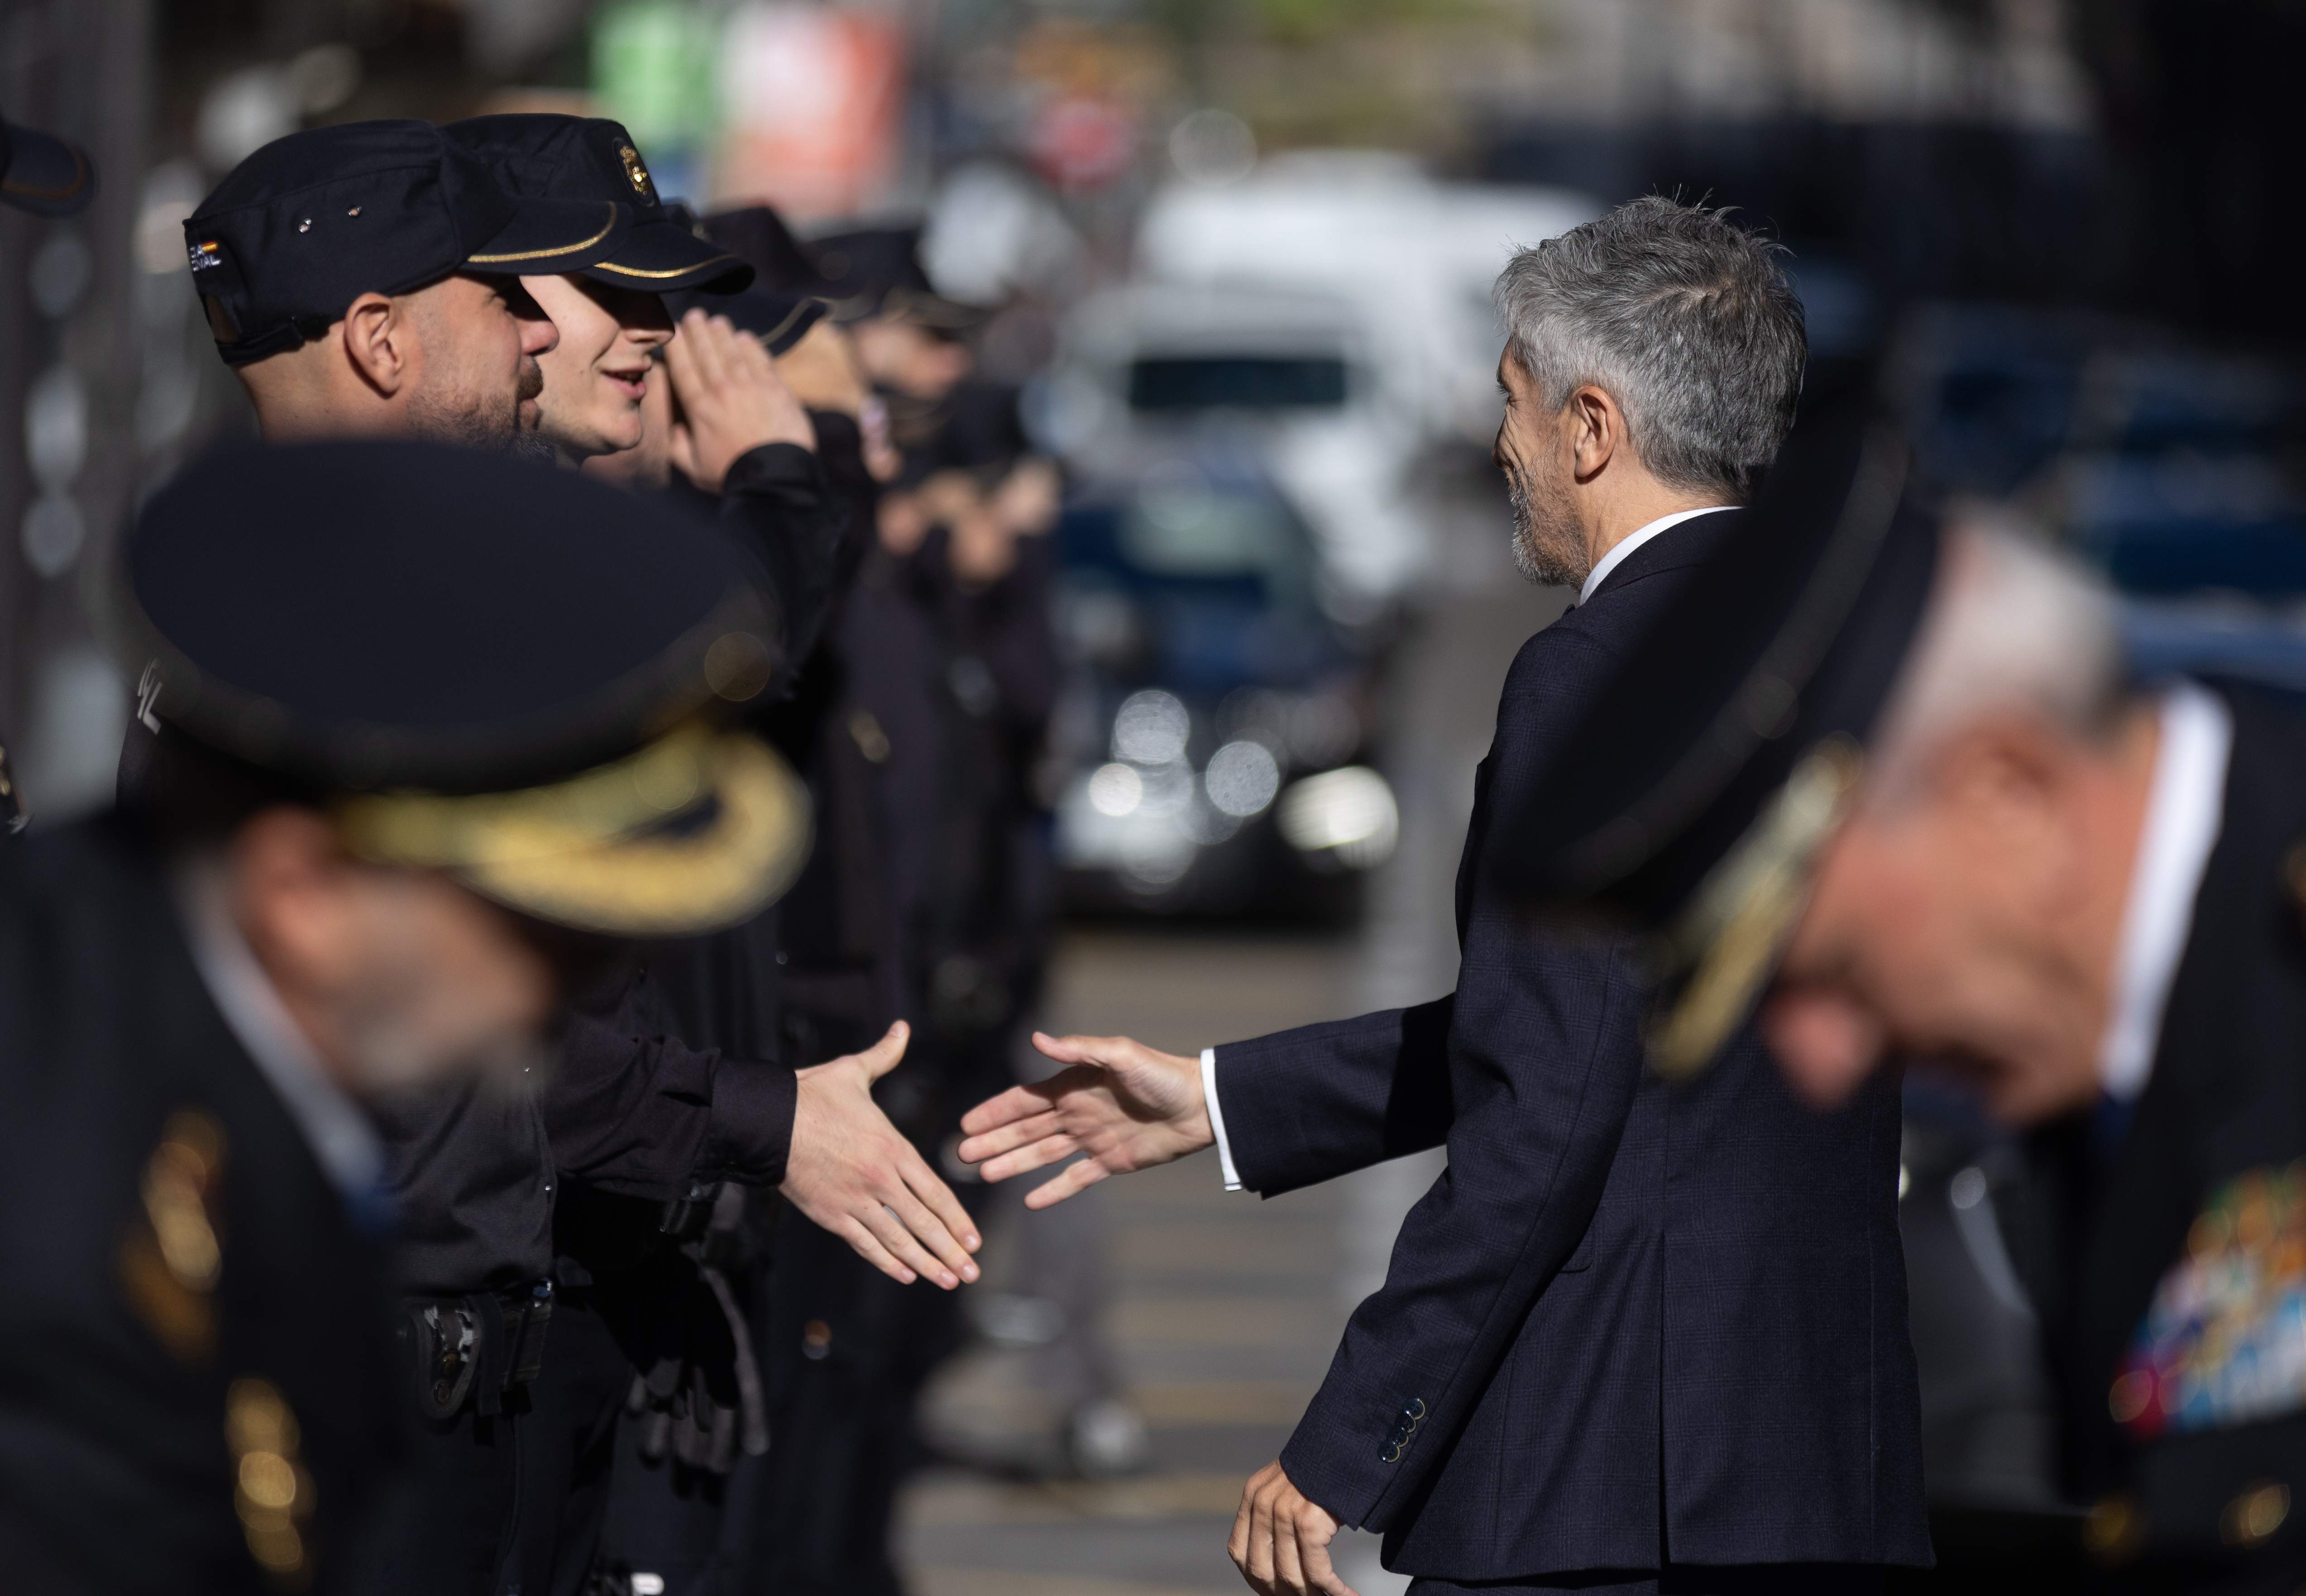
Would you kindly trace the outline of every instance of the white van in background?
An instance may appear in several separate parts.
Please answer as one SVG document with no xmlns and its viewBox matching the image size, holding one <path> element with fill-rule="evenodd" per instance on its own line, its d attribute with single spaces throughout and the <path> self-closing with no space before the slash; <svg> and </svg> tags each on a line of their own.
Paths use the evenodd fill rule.
<svg viewBox="0 0 2306 1596">
<path fill-rule="evenodd" d="M 1340 618 L 1384 607 L 1413 587 L 1427 562 L 1429 532 L 1413 488 L 1414 467 L 1431 449 L 1486 443 L 1498 420 L 1493 373 L 1499 336 L 1489 288 L 1514 247 L 1540 242 L 1600 213 L 1599 202 L 1569 192 L 1438 183 L 1398 155 L 1319 151 L 1274 158 L 1230 184 L 1176 184 L 1154 196 L 1140 224 L 1131 284 L 1083 300 L 1067 319 L 1057 366 L 1037 408 L 1048 445 L 1097 471 L 1141 469 L 1166 450 L 1251 449 L 1318 537 Z"/>
</svg>

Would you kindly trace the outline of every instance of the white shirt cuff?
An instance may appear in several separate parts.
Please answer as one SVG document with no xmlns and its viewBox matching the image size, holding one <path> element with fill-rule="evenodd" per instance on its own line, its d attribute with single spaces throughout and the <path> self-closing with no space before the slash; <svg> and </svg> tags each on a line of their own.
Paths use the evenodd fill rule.
<svg viewBox="0 0 2306 1596">
<path fill-rule="evenodd" d="M 1200 1071 L 1206 1106 L 1217 1147 L 1225 1189 L 1230 1192 L 1243 1190 L 1230 1150 L 1215 1080 L 1215 1048 L 1202 1049 L 1200 1055 Z"/>
</svg>

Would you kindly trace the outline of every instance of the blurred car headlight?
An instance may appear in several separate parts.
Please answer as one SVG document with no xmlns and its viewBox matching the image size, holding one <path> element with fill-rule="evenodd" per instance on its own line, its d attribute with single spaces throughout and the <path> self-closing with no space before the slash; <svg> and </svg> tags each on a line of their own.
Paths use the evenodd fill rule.
<svg viewBox="0 0 2306 1596">
<path fill-rule="evenodd" d="M 1136 768 L 1124 764 L 1114 763 L 1101 766 L 1089 779 L 1085 793 L 1089 805 L 1100 815 L 1115 817 L 1125 816 L 1137 809 L 1143 797 L 1143 782 Z"/>
<path fill-rule="evenodd" d="M 1191 718 L 1183 704 L 1174 694 L 1150 687 L 1132 694 L 1121 704 L 1114 722 L 1112 750 L 1115 759 L 1140 765 L 1165 766 L 1183 757 L 1191 734 Z"/>
<path fill-rule="evenodd" d="M 1348 766 L 1305 778 L 1292 784 L 1281 797 L 1276 818 L 1283 837 L 1293 848 L 1312 858 L 1328 858 L 1351 869 L 1369 869 L 1383 863 L 1392 853 L 1398 840 L 1398 809 L 1389 786 L 1378 772 L 1362 766 Z"/>
<path fill-rule="evenodd" d="M 1202 780 L 1210 806 L 1222 814 L 1242 820 L 1258 815 L 1272 803 L 1280 787 L 1280 770 L 1271 752 L 1257 741 L 1241 740 L 1226 744 L 1211 756 Z"/>
</svg>

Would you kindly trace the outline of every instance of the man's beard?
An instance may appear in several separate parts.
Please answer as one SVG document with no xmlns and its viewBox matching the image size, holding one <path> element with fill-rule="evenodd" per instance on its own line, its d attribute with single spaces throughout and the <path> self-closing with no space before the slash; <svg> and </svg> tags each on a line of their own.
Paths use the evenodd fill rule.
<svg viewBox="0 0 2306 1596">
<path fill-rule="evenodd" d="M 1526 580 L 1537 585 L 1581 587 L 1593 568 L 1582 536 L 1567 507 L 1558 499 L 1540 495 L 1517 461 L 1502 460 L 1501 465 L 1507 483 L 1513 520 L 1511 551 L 1516 568 Z"/>
<path fill-rule="evenodd" d="M 410 397 L 409 416 L 412 431 L 420 438 L 449 445 L 494 452 L 528 453 L 532 444 L 542 448 L 548 458 L 551 448 L 521 422 L 521 405 L 541 396 L 544 379 L 534 357 L 523 355 L 514 394 L 505 400 L 488 394 L 453 391 L 436 395 L 422 388 Z"/>
</svg>

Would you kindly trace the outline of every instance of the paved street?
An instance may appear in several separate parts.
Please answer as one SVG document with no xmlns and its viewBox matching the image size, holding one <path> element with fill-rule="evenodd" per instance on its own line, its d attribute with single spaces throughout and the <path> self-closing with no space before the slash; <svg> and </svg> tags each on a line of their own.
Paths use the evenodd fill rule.
<svg viewBox="0 0 2306 1596">
<path fill-rule="evenodd" d="M 1399 1217 L 1440 1168 L 1438 1152 L 1271 1201 L 1225 1192 L 1213 1155 L 1100 1186 L 1087 1196 L 1102 1212 L 1074 1224 L 1093 1236 L 1101 1225 L 1114 1266 L 1108 1322 L 1124 1384 L 1151 1430 L 1152 1468 L 1111 1482 L 1033 1483 L 948 1466 L 923 1474 L 905 1504 L 904 1553 L 918 1596 L 1171 1596 L 1243 1590 L 1223 1549 L 1243 1478 L 1274 1457 L 1320 1378 L 1351 1306 L 1380 1281 Z M 1196 930 L 1077 929 L 1067 935 L 1055 971 L 1047 1020 L 1051 1028 L 1125 1033 L 1175 1052 L 1308 1021 L 1421 1001 L 1448 989 L 1456 968 L 1449 898 L 1477 760 L 1488 744 L 1499 683 L 1518 642 L 1558 610 L 1562 598 L 1523 586 L 1504 562 L 1502 508 L 1463 515 L 1443 543 L 1438 598 L 1410 633 L 1394 672 L 1386 765 L 1404 806 L 1403 847 L 1375 882 L 1364 925 L 1330 938 L 1272 939 Z M 987 1344 L 951 1368 L 931 1397 L 932 1427 L 1046 1425 L 1054 1416 L 1036 1404 L 1030 1354 Z M 1341 1569 L 1363 1596 L 1387 1596 L 1406 1586 L 1378 1567 L 1376 1537 L 1354 1536 L 1340 1550 Z M 1001 1292 L 1021 1225 L 1057 1221 L 1017 1211 L 989 1244 L 985 1293 Z"/>
</svg>

